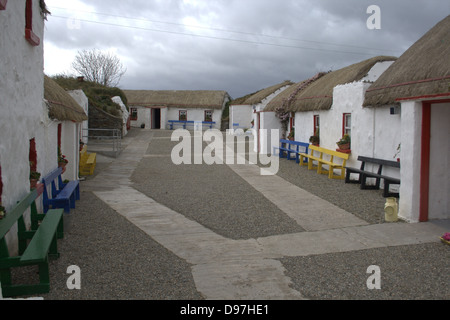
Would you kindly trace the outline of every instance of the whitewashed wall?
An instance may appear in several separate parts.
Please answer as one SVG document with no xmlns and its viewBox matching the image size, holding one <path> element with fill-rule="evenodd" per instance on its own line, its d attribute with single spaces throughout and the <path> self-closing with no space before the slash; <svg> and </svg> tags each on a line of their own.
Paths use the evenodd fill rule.
<svg viewBox="0 0 450 320">
<path fill-rule="evenodd" d="M 264 112 L 264 110 L 271 101 L 278 95 L 285 90 L 291 86 L 286 86 L 281 88 L 267 97 L 260 103 L 254 106 L 254 114 L 252 106 L 252 119 L 255 123 L 254 128 L 255 129 L 254 133 L 256 133 L 254 137 L 254 151 L 258 153 L 258 145 L 260 149 L 260 153 L 267 154 L 272 154 L 273 150 L 274 142 L 272 142 L 271 130 L 279 130 L 279 137 L 281 137 L 281 121 L 276 117 L 275 112 Z M 258 130 L 266 130 L 267 134 L 263 134 Z M 258 116 L 260 119 L 260 123 L 258 123 Z"/>
<path fill-rule="evenodd" d="M 450 125 L 450 102 L 443 104 L 432 104 L 431 109 L 431 124 L 430 163 L 429 217 L 429 219 L 450 219 L 450 199 L 449 201 L 450 189 L 449 175 L 450 169 Z"/>
<path fill-rule="evenodd" d="M 19 200 L 29 193 L 29 140 L 35 137 L 38 159 L 37 170 L 43 172 L 45 168 L 45 142 L 42 138 L 44 131 L 42 124 L 44 118 L 43 95 L 44 82 L 43 65 L 43 39 L 44 21 L 40 15 L 39 1 L 33 1 L 33 31 L 41 40 L 41 44 L 36 47 L 29 44 L 24 38 L 25 15 L 25 1 L 7 1 L 6 10 L 0 11 L 0 76 L 0 162 L 2 172 L 3 190 L 2 203 L 8 211 Z M 8 238 L 8 246 L 16 248 L 16 238 Z"/>
<path fill-rule="evenodd" d="M 402 140 L 401 153 L 401 180 L 399 206 L 399 216 L 408 221 L 413 222 L 418 222 L 420 217 L 421 154 L 422 110 L 422 104 L 419 100 L 402 102 L 401 109 L 402 132 L 401 133 Z M 450 118 L 450 103 L 444 103 L 442 104 L 432 104 L 431 109 L 431 121 L 430 162 L 429 198 L 428 217 L 430 220 L 437 219 L 450 219 L 449 192 L 449 187 L 448 175 L 450 164 L 450 148 L 449 144 L 450 134 L 450 130 L 448 125 Z"/>
<path fill-rule="evenodd" d="M 260 115 L 261 119 L 260 120 L 261 128 L 259 133 L 260 145 L 260 153 L 265 154 L 273 154 L 273 146 L 279 146 L 279 139 L 276 145 L 272 138 L 272 130 L 278 130 L 280 139 L 281 137 L 281 122 L 276 116 L 274 112 L 261 112 Z"/>
<path fill-rule="evenodd" d="M 73 90 L 75 91 L 70 91 L 68 92 L 71 96 L 83 109 L 86 115 L 89 115 L 89 104 L 87 96 L 86 96 L 82 90 Z M 82 122 L 81 129 L 81 134 L 80 139 L 86 144 L 88 144 L 88 134 L 87 129 L 89 129 L 89 120 L 87 120 Z"/>
<path fill-rule="evenodd" d="M 129 112 L 126 107 L 122 100 L 119 96 L 117 96 L 112 98 L 112 101 L 120 106 L 121 108 L 123 120 L 123 124 L 122 135 L 125 136 L 126 136 L 128 132 L 127 128 L 127 124 L 129 116 Z"/>
<path fill-rule="evenodd" d="M 253 106 L 251 105 L 233 105 L 231 106 L 230 107 L 230 117 L 229 128 L 232 129 L 234 128 L 234 123 L 235 123 L 239 124 L 239 128 L 243 128 L 250 129 L 252 126 L 251 122 L 253 119 Z"/>
<path fill-rule="evenodd" d="M 310 112 L 296 113 L 295 120 L 295 140 L 298 141 L 302 142 L 309 143 L 309 139 L 314 133 L 314 124 L 313 120 L 315 115 L 319 115 L 319 111 L 315 111 L 317 112 Z"/>
<path fill-rule="evenodd" d="M 401 180 L 399 206 L 399 217 L 411 222 L 419 222 L 420 194 L 421 143 L 422 113 L 422 103 L 412 101 L 402 102 L 401 128 L 402 126 L 401 137 L 402 144 L 401 153 Z"/>
<path fill-rule="evenodd" d="M 149 108 L 142 107 L 136 106 L 131 107 L 137 109 L 137 120 L 131 120 L 130 123 L 131 127 L 138 127 L 140 128 L 142 124 L 144 124 L 146 129 L 147 128 L 151 128 L 151 109 Z"/>
<path fill-rule="evenodd" d="M 392 63 L 392 61 L 378 63 L 373 67 L 365 78 L 359 81 L 336 86 L 333 91 L 333 102 L 331 110 L 302 112 L 297 112 L 295 118 L 296 128 L 295 137 L 296 141 L 309 142 L 309 138 L 314 132 L 314 115 L 320 115 L 320 146 L 332 150 L 337 150 L 336 142 L 342 137 L 343 129 L 343 113 L 351 113 L 351 146 L 352 152 L 346 165 L 359 167 L 358 156 L 364 156 L 380 158 L 388 160 L 396 160 L 397 149 L 401 140 L 401 114 L 390 115 L 390 106 L 379 108 L 363 108 L 364 96 L 371 83 L 366 81 L 375 81 Z M 388 169 L 385 172 L 395 177 L 400 177 L 399 169 Z"/>
<path fill-rule="evenodd" d="M 62 176 L 63 180 L 79 180 L 79 136 L 81 128 L 81 124 L 76 123 L 69 121 L 62 122 L 61 143 L 61 150 L 62 154 L 66 156 L 69 161 L 66 167 L 66 171 Z M 57 165 L 52 169 L 56 169 Z"/>
<path fill-rule="evenodd" d="M 166 126 L 166 130 L 170 128 L 168 121 L 171 120 L 179 120 L 179 110 L 187 110 L 187 121 L 205 121 L 205 110 L 212 110 L 213 114 L 212 121 L 216 123 L 212 128 L 220 130 L 221 126 L 222 110 L 204 108 L 206 109 L 187 108 L 181 109 L 183 108 L 175 108 L 171 107 L 167 109 L 167 114 L 165 123 L 162 122 L 162 127 Z M 209 127 L 206 128 L 209 129 Z"/>
</svg>

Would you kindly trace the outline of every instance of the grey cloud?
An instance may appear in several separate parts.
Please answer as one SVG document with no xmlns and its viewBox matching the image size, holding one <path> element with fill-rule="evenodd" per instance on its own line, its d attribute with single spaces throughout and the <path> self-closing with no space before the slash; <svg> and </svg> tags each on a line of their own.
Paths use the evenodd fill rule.
<svg viewBox="0 0 450 320">
<path fill-rule="evenodd" d="M 46 30 L 46 41 L 74 51 L 91 48 L 106 49 L 115 48 L 128 70 L 119 86 L 128 89 L 202 89 L 226 90 L 235 98 L 286 80 L 301 81 L 320 71 L 340 68 L 380 54 L 399 56 L 426 32 L 450 12 L 450 3 L 446 0 L 409 1 L 403 0 L 343 0 L 339 1 L 319 0 L 315 1 L 297 0 L 270 1 L 266 0 L 189 1 L 163 0 L 152 1 L 80 0 L 98 12 L 110 15 L 96 15 L 81 13 L 75 15 L 101 22 L 101 24 L 82 22 L 79 29 L 68 29 L 66 20 L 49 17 Z M 367 15 L 366 10 L 370 4 L 378 4 L 382 11 L 382 30 L 369 30 L 366 26 Z M 186 16 L 196 20 L 203 28 L 184 26 Z M 112 24 L 128 25 L 134 28 L 117 27 Z M 117 16 L 125 16 L 135 19 L 124 19 Z M 54 10 L 55 14 L 64 12 Z"/>
</svg>

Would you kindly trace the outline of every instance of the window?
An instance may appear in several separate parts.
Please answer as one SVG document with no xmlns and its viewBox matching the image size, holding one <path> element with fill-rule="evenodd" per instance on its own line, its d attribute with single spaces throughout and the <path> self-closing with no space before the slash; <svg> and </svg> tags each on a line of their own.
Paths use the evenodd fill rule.
<svg viewBox="0 0 450 320">
<path fill-rule="evenodd" d="M 343 116 L 343 135 L 347 134 L 350 135 L 351 135 L 351 114 L 349 113 L 344 113 Z"/>
<path fill-rule="evenodd" d="M 25 37 L 28 42 L 33 46 L 37 46 L 41 43 L 39 37 L 34 34 L 33 29 L 33 1 L 31 0 L 26 0 L 26 7 L 25 14 L 26 20 L 25 18 L 26 23 L 25 28 Z"/>
<path fill-rule="evenodd" d="M 205 122 L 212 122 L 212 114 L 213 114 L 212 110 L 205 110 Z"/>
<path fill-rule="evenodd" d="M 180 110 L 179 113 L 179 121 L 187 121 L 187 110 Z"/>
<path fill-rule="evenodd" d="M 290 123 L 289 128 L 291 131 L 294 127 L 295 129 L 295 113 L 291 113 L 290 120 L 289 119 Z"/>
<path fill-rule="evenodd" d="M 138 112 L 136 108 L 131 108 L 130 111 L 130 119 L 133 121 L 137 121 L 138 119 Z"/>
<path fill-rule="evenodd" d="M 318 115 L 314 115 L 314 127 L 313 125 L 314 131 L 314 135 L 318 135 L 320 128 L 320 116 Z"/>
<path fill-rule="evenodd" d="M 0 0 L 0 10 L 5 10 L 6 8 L 7 0 Z"/>
</svg>

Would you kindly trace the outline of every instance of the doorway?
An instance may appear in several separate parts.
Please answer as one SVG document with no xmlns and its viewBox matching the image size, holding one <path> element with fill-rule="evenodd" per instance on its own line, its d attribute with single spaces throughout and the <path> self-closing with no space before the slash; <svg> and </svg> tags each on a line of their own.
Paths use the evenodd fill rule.
<svg viewBox="0 0 450 320">
<path fill-rule="evenodd" d="M 159 108 L 152 108 L 151 116 L 152 120 L 152 124 L 151 128 L 154 129 L 161 129 L 161 109 Z"/>
</svg>

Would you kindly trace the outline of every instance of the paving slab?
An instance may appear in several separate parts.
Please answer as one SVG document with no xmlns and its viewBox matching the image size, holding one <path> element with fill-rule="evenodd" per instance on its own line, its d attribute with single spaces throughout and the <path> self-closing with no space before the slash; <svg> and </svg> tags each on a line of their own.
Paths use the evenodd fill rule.
<svg viewBox="0 0 450 320">
<path fill-rule="evenodd" d="M 152 138 L 152 131 L 143 130 L 137 137 L 127 141 L 125 151 L 103 171 L 90 181 L 84 181 L 83 186 L 163 246 L 181 258 L 192 264 L 192 272 L 197 289 L 208 299 L 256 300 L 293 299 L 303 299 L 302 295 L 291 287 L 291 279 L 286 276 L 286 271 L 278 259 L 284 257 L 314 255 L 429 242 L 436 242 L 436 234 L 441 234 L 450 228 L 448 221 L 439 223 L 433 222 L 417 224 L 400 223 L 372 225 L 292 184 L 277 176 L 262 176 L 259 166 L 253 164 L 241 165 L 229 165 L 232 170 L 303 227 L 307 232 L 278 235 L 256 239 L 236 240 L 226 238 L 177 212 L 155 201 L 133 188 L 130 178 L 142 157 L 160 157 L 161 155 L 146 155 L 146 151 Z"/>
</svg>

